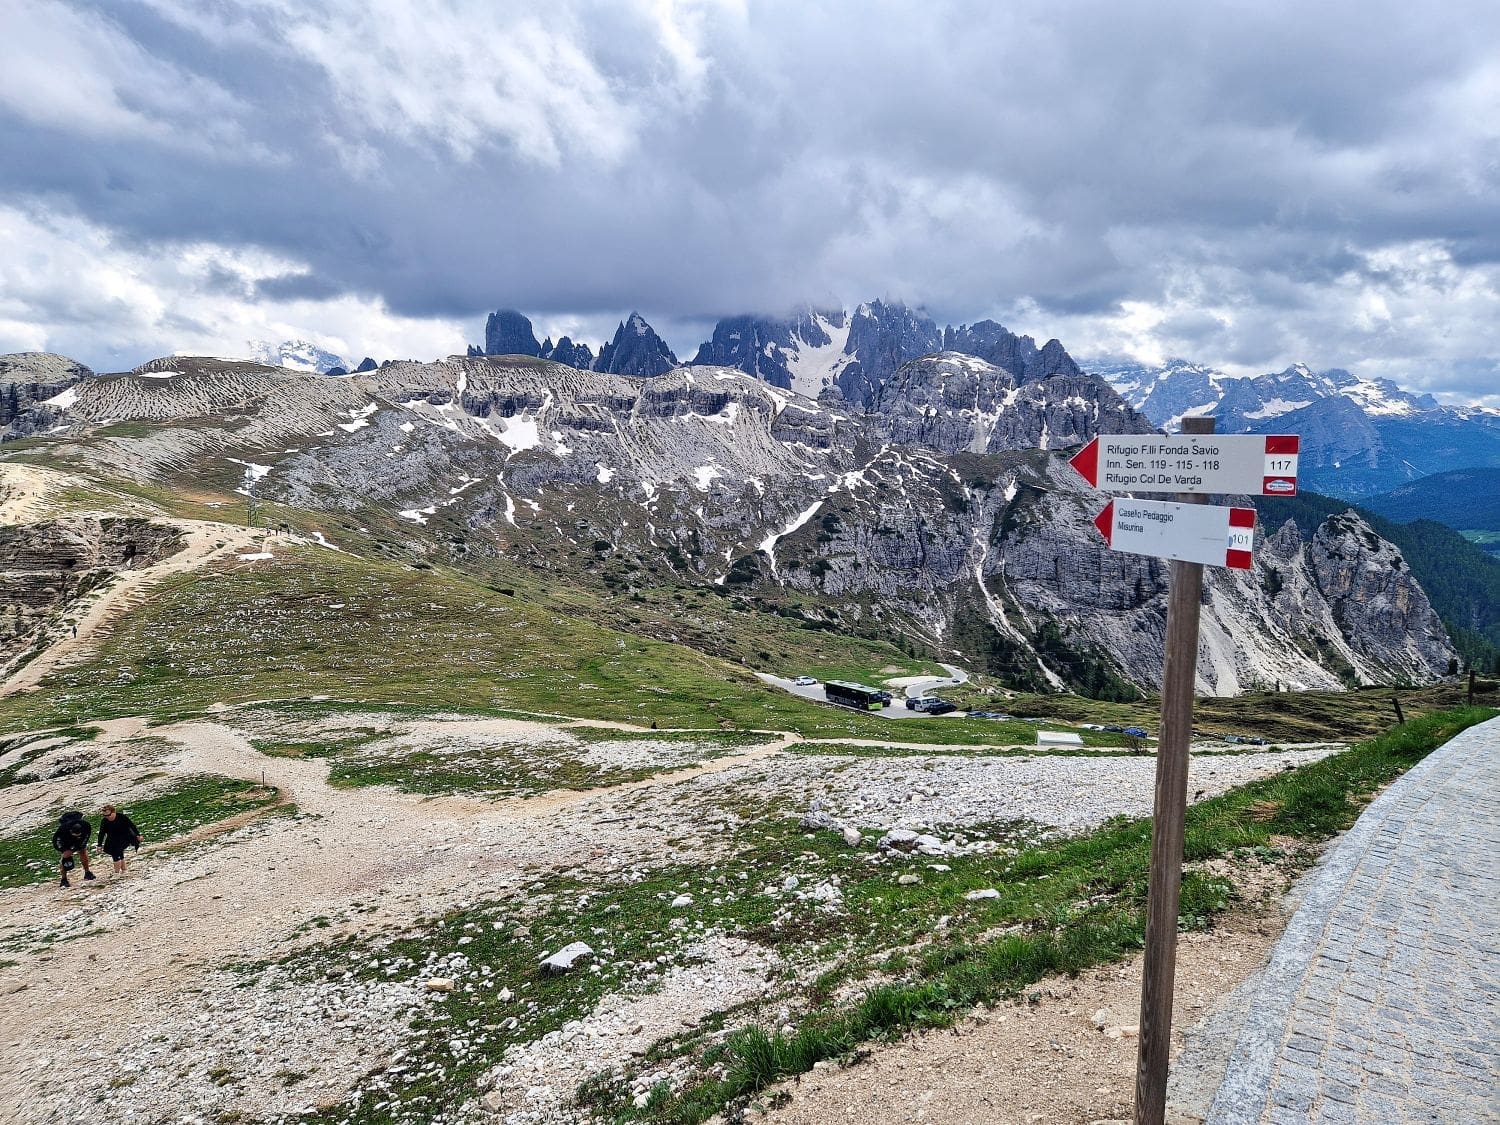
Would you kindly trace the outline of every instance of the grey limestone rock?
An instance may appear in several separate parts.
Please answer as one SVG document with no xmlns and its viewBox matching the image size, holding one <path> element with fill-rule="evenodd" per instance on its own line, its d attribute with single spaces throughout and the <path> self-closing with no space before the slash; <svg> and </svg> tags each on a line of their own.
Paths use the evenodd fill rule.
<svg viewBox="0 0 1500 1125">
<path fill-rule="evenodd" d="M 678 366 L 677 359 L 670 349 L 638 312 L 632 312 L 629 318 L 619 325 L 613 339 L 603 347 L 595 363 L 596 370 L 612 374 L 642 377 L 660 376 Z"/>
<path fill-rule="evenodd" d="M 521 355 L 537 357 L 542 356 L 542 349 L 534 334 L 531 321 L 520 312 L 512 309 L 502 309 L 490 314 L 486 320 L 484 353 L 490 355 Z"/>
</svg>

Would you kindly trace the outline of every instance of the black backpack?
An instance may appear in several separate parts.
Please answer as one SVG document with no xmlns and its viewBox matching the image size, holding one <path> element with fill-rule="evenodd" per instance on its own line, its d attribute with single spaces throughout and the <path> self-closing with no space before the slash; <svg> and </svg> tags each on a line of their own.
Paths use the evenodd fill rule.
<svg viewBox="0 0 1500 1125">
<path fill-rule="evenodd" d="M 76 847 L 86 846 L 91 835 L 92 828 L 86 817 L 78 810 L 71 810 L 64 813 L 59 819 L 57 831 L 54 835 L 54 845 L 60 841 L 65 845 L 58 850 L 65 850 Z"/>
</svg>

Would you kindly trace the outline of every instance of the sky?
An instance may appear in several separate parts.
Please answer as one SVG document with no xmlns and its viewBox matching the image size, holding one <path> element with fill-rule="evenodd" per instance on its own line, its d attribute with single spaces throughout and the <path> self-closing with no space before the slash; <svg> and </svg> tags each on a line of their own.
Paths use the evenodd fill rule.
<svg viewBox="0 0 1500 1125">
<path fill-rule="evenodd" d="M 1392 378 L 1407 388 L 1500 407 L 1500 7 L 1491 0 L 1338 0 L 855 2 L 724 0 L 94 0 L 5 0 L 0 5 L 0 351 L 54 350 L 109 371 L 175 352 L 246 355 L 253 340 L 307 339 L 347 358 L 436 358 L 480 341 L 487 310 L 521 308 L 543 333 L 597 342 L 638 309 L 686 359 L 720 316 L 893 297 L 925 308 L 941 325 L 990 318 L 1087 358 L 1191 359 L 1242 375 L 1303 363 Z"/>
</svg>

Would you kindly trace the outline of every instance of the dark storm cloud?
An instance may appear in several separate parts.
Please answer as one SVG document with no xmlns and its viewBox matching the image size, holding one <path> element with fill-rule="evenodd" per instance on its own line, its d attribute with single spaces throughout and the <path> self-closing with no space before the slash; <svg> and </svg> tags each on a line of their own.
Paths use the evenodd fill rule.
<svg viewBox="0 0 1500 1125">
<path fill-rule="evenodd" d="M 0 148 L 0 201 L 29 240 L 62 239 L 54 259 L 72 261 L 74 247 L 158 263 L 142 272 L 192 302 L 239 301 L 184 313 L 210 337 L 245 316 L 267 331 L 319 332 L 318 305 L 345 299 L 342 324 L 386 316 L 390 335 L 426 345 L 417 321 L 459 325 L 474 340 L 484 310 L 514 304 L 546 322 L 606 330 L 635 307 L 666 327 L 683 353 L 718 314 L 895 294 L 956 322 L 994 316 L 1084 352 L 1186 353 L 1210 363 L 1396 364 L 1430 379 L 1495 354 L 1500 216 L 1500 16 L 1492 3 L 1452 2 L 1441 21 L 1411 3 L 1255 4 L 857 4 L 495 4 L 472 0 L 228 0 L 210 7 L 183 0 L 11 0 L 0 20 Z M 82 347 L 172 349 L 145 297 L 128 319 L 111 306 Z M 9 335 L 23 341 L 78 319 L 50 288 L 0 273 L 21 294 Z M 206 263 L 166 264 L 185 246 L 208 247 Z"/>
</svg>

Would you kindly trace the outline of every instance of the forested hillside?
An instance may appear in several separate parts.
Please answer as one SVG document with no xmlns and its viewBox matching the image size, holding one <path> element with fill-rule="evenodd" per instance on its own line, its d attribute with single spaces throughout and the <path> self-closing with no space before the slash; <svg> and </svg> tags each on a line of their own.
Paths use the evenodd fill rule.
<svg viewBox="0 0 1500 1125">
<path fill-rule="evenodd" d="M 1482 669 L 1500 669 L 1500 560 L 1493 558 L 1450 527 L 1433 519 L 1421 519 L 1401 524 L 1346 501 L 1305 492 L 1297 497 L 1260 500 L 1257 506 L 1265 533 L 1272 534 L 1292 518 L 1304 538 L 1310 538 L 1320 523 L 1329 516 L 1351 509 L 1359 513 L 1377 533 L 1398 546 L 1450 633 L 1455 646 L 1470 665 Z"/>
</svg>

